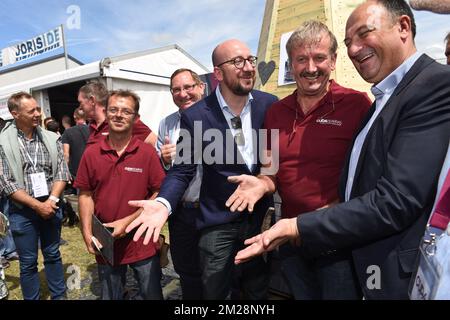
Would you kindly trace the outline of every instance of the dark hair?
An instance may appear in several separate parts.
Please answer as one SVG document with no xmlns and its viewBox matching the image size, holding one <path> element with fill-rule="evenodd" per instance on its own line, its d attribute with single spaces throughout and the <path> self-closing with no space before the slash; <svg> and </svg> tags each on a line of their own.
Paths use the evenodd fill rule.
<svg viewBox="0 0 450 320">
<path fill-rule="evenodd" d="M 403 15 L 406 15 L 410 18 L 411 22 L 411 28 L 413 36 L 413 40 L 415 38 L 416 34 L 416 25 L 414 15 L 410 7 L 406 1 L 404 0 L 377 0 L 378 4 L 379 3 L 391 14 L 392 20 L 394 20 L 399 17 Z"/>
<path fill-rule="evenodd" d="M 108 96 L 109 98 L 108 91 L 106 88 L 102 83 L 98 82 L 94 82 L 86 84 L 79 89 L 79 92 L 83 94 L 85 98 L 89 98 L 93 96 L 97 101 L 99 103 L 103 106 L 107 106 Z"/>
<path fill-rule="evenodd" d="M 448 43 L 450 40 L 450 31 L 446 36 L 444 40 L 444 41 Z"/>
<path fill-rule="evenodd" d="M 196 84 L 198 84 L 202 83 L 202 82 L 198 74 L 191 70 L 186 68 L 179 68 L 181 69 L 177 69 L 171 76 L 170 81 L 170 87 L 172 87 L 172 82 L 175 77 L 179 74 L 185 72 L 189 72 L 194 80 Z"/>
<path fill-rule="evenodd" d="M 114 96 L 116 96 L 126 98 L 131 98 L 134 102 L 134 110 L 136 113 L 137 116 L 139 114 L 140 102 L 140 97 L 134 92 L 130 90 L 115 90 L 110 92 L 109 97 L 110 98 Z M 108 100 L 108 105 L 109 103 L 109 98 Z"/>
<path fill-rule="evenodd" d="M 45 127 L 47 128 L 47 124 L 50 122 L 55 121 L 57 120 L 55 118 L 50 116 L 51 117 L 46 117 L 43 121 Z"/>
<path fill-rule="evenodd" d="M 51 121 L 47 123 L 46 129 L 49 131 L 55 132 L 55 133 L 59 132 L 60 127 L 59 122 L 52 120 Z"/>
<path fill-rule="evenodd" d="M 29 93 L 25 92 L 22 91 L 12 95 L 8 100 L 7 102 L 8 108 L 10 112 L 19 108 L 21 100 L 24 99 L 33 99 L 33 98 Z"/>
</svg>

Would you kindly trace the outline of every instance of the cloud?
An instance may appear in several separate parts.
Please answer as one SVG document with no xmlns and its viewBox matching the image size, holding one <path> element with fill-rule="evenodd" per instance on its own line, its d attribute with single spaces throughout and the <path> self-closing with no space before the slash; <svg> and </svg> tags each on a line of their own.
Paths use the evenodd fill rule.
<svg viewBox="0 0 450 320">
<path fill-rule="evenodd" d="M 420 11 L 422 12 L 414 11 L 417 27 L 416 45 L 419 51 L 426 53 L 440 62 L 445 63 L 444 46 L 444 40 L 445 36 L 450 30 L 450 26 L 448 23 L 449 16 Z"/>
</svg>

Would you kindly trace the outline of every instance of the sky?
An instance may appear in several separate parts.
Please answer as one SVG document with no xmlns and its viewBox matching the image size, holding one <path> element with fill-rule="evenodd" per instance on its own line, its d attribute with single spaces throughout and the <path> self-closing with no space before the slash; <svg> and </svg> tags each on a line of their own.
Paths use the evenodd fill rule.
<svg viewBox="0 0 450 320">
<path fill-rule="evenodd" d="M 193 1 L 181 0 L 96 0 L 92 1 L 82 0 L 0 0 L 0 49 L 7 47 L 32 38 L 64 23 L 69 54 L 84 63 L 96 62 L 106 57 L 112 57 L 132 52 L 162 47 L 168 45 L 177 44 L 211 71 L 211 52 L 218 43 L 230 38 L 237 38 L 247 43 L 256 55 L 266 0 L 197 0 Z M 429 54 L 444 64 L 444 37 L 450 29 L 449 16 L 425 12 L 415 12 L 417 21 L 418 33 L 416 40 L 418 49 Z M 62 48 L 39 58 L 61 53 Z"/>
</svg>

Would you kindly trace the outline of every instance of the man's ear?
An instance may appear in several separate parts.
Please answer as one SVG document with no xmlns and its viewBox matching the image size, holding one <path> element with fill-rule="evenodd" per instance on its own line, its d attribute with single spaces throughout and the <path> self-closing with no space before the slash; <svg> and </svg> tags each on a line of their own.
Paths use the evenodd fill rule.
<svg viewBox="0 0 450 320">
<path fill-rule="evenodd" d="M 200 82 L 198 85 L 200 86 L 201 90 L 201 94 L 203 95 L 205 91 L 206 85 L 204 82 Z"/>
<path fill-rule="evenodd" d="M 402 38 L 405 37 L 405 38 L 411 33 L 412 33 L 411 21 L 410 17 L 406 15 L 402 15 L 399 20 L 399 32 L 402 36 Z"/>
<path fill-rule="evenodd" d="M 218 67 L 214 67 L 214 74 L 216 78 L 219 82 L 223 81 L 223 71 Z"/>
<path fill-rule="evenodd" d="M 10 111 L 10 112 L 14 119 L 16 119 L 18 116 L 18 111 L 17 110 L 14 110 Z"/>
<path fill-rule="evenodd" d="M 89 98 L 89 102 L 94 106 L 96 105 L 96 99 L 92 94 Z"/>
</svg>

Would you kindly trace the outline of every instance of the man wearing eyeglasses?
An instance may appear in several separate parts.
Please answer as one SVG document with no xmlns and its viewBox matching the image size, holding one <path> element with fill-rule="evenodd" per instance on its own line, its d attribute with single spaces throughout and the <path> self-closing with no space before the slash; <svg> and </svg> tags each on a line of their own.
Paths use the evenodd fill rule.
<svg viewBox="0 0 450 320">
<path fill-rule="evenodd" d="M 94 144 L 103 139 L 104 136 L 108 135 L 108 123 L 106 120 L 106 116 L 105 112 L 108 99 L 108 91 L 102 83 L 97 82 L 93 82 L 80 87 L 78 95 L 78 102 L 80 103 L 80 107 L 86 114 L 87 119 L 89 122 L 89 128 L 90 134 L 86 146 Z M 144 142 L 155 146 L 157 138 L 150 128 L 141 121 L 139 117 L 136 117 L 133 129 L 133 135 Z"/>
<path fill-rule="evenodd" d="M 337 51 L 337 40 L 325 24 L 311 19 L 294 31 L 287 43 L 286 48 L 297 87 L 293 94 L 274 104 L 266 113 L 265 126 L 268 130 L 279 129 L 279 169 L 276 175 L 260 177 L 272 180 L 281 198 L 281 218 L 297 217 L 298 212 L 307 212 L 338 203 L 338 180 L 344 164 L 345 157 L 354 135 L 371 104 L 366 94 L 340 86 L 334 80 L 330 80 L 331 72 L 335 70 Z M 348 252 L 338 252 L 317 258 L 311 258 L 289 243 L 280 247 L 281 271 L 291 292 L 296 299 L 356 299 L 361 295 L 354 276 Z M 245 204 L 239 188 L 227 203 L 233 212 L 245 210 Z M 257 177 L 230 177 L 230 181 L 238 183 L 251 179 L 257 180 Z"/>
<path fill-rule="evenodd" d="M 191 182 L 182 199 L 170 217 L 169 221 L 170 249 L 172 259 L 175 271 L 179 274 L 183 300 L 198 300 L 202 299 L 201 272 L 200 265 L 198 244 L 199 238 L 199 233 L 195 225 L 196 218 L 200 215 L 199 202 L 199 198 L 201 179 L 201 166 L 198 166 L 196 175 Z M 170 115 L 161 121 L 159 126 L 157 146 L 157 150 L 164 168 L 167 172 L 172 166 L 176 152 L 176 142 L 179 137 L 181 113 L 190 107 L 195 103 L 201 100 L 204 92 L 205 86 L 197 74 L 191 70 L 187 69 L 178 69 L 171 76 L 170 86 L 173 100 L 180 110 Z"/>
<path fill-rule="evenodd" d="M 118 90 L 111 93 L 108 102 L 106 112 L 109 134 L 100 141 L 86 149 L 81 160 L 74 186 L 80 189 L 79 202 L 80 219 L 83 237 L 88 251 L 96 256 L 101 287 L 101 300 L 121 300 L 123 297 L 127 268 L 131 267 L 139 288 L 136 299 L 154 300 L 163 298 L 160 282 L 161 270 L 156 244 L 144 245 L 142 239 L 134 243 L 131 236 L 125 234 L 125 228 L 141 212 L 128 206 L 128 201 L 137 198 L 149 198 L 156 194 L 165 175 L 162 169 L 155 149 L 132 135 L 133 127 L 139 111 L 139 97 L 131 91 Z M 101 248 L 102 244 L 97 239 L 93 238 L 92 227 L 92 220 L 94 214 L 108 228 L 113 228 L 112 235 L 115 239 L 114 244 L 114 261 L 105 261 L 96 249 L 96 244 Z"/>
<path fill-rule="evenodd" d="M 366 0 L 351 13 L 346 25 L 345 43 L 348 56 L 363 79 L 374 84 L 372 90 L 376 100 L 356 136 L 346 160 L 339 186 L 340 203 L 332 207 L 312 212 L 302 213 L 296 217 L 280 220 L 268 231 L 247 241 L 249 247 L 238 253 L 234 262 L 241 263 L 254 256 L 270 250 L 288 240 L 295 241 L 301 248 L 312 255 L 319 255 L 336 250 L 349 249 L 360 287 L 366 299 L 408 299 L 408 287 L 414 270 L 420 242 L 434 202 L 438 178 L 448 149 L 450 129 L 450 69 L 425 55 L 418 53 L 415 44 L 416 27 L 413 13 L 405 0 Z"/>
<path fill-rule="evenodd" d="M 247 211 L 239 214 L 233 213 L 225 206 L 225 201 L 237 187 L 227 181 L 227 176 L 239 174 L 255 175 L 259 173 L 260 167 L 258 144 L 252 137 L 252 129 L 261 130 L 267 108 L 278 99 L 274 96 L 254 90 L 257 58 L 252 55 L 248 46 L 238 40 L 228 40 L 216 47 L 212 55 L 215 76 L 220 83 L 215 92 L 183 112 L 182 111 L 180 128 L 186 133 L 177 147 L 183 154 L 184 162 L 173 166 L 164 182 L 159 196 L 156 201 L 130 202 L 131 205 L 144 207 L 144 213 L 128 227 L 127 232 L 139 226 L 134 238 L 136 241 L 145 232 L 145 242 L 158 240 L 158 235 L 168 216 L 176 207 L 196 172 L 196 160 L 200 160 L 203 172 L 200 195 L 200 216 L 196 221 L 196 226 L 200 231 L 199 249 L 204 299 L 224 299 L 229 295 L 234 268 L 233 263 L 233 256 L 242 245 L 245 237 L 259 233 L 264 215 L 271 202 L 271 198 L 266 198 L 258 204 L 252 215 Z M 262 257 L 242 266 L 240 285 L 245 299 L 265 299 L 267 294 L 268 277 L 266 264 Z M 215 144 L 220 149 L 215 149 L 216 161 L 210 161 L 208 150 Z M 200 140 L 201 150 L 194 148 Z M 217 139 L 208 139 L 214 133 Z M 201 125 L 201 131 L 193 130 Z"/>
</svg>

